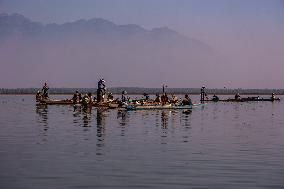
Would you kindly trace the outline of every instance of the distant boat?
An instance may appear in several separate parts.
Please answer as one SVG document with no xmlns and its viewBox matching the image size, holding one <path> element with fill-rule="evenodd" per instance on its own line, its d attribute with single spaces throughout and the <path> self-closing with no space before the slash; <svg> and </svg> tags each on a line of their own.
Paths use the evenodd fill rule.
<svg viewBox="0 0 284 189">
<path fill-rule="evenodd" d="M 251 97 L 246 97 L 248 98 L 244 98 L 236 99 L 235 98 L 229 99 L 221 99 L 217 100 L 213 99 L 207 100 L 203 100 L 206 102 L 216 102 L 220 101 L 225 102 L 244 102 L 259 101 L 269 101 L 271 102 L 276 101 L 280 101 L 280 98 L 267 98 Z"/>
</svg>

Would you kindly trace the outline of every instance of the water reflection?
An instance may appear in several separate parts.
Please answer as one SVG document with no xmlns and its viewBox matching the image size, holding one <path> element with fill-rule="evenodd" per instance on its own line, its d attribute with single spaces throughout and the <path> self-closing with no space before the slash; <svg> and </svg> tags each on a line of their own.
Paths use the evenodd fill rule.
<svg viewBox="0 0 284 189">
<path fill-rule="evenodd" d="M 120 110 L 122 111 L 118 111 L 117 114 L 117 118 L 119 122 L 119 127 L 120 125 L 121 132 L 120 136 L 125 136 L 126 127 L 128 122 L 129 122 L 128 113 L 128 111 L 126 110 Z"/>
<path fill-rule="evenodd" d="M 182 121 L 184 121 L 183 126 L 184 124 L 185 128 L 190 128 L 191 127 L 190 123 L 191 113 L 192 115 L 192 110 L 185 110 L 184 112 L 183 110 L 181 117 Z"/>
<path fill-rule="evenodd" d="M 236 103 L 235 103 L 233 107 L 234 113 L 234 119 L 237 120 L 238 120 L 240 116 L 240 112 L 239 111 L 240 107 L 238 107 L 242 104 Z"/>
<path fill-rule="evenodd" d="M 91 127 L 91 115 L 89 114 L 84 114 L 83 117 L 83 127 Z"/>
<path fill-rule="evenodd" d="M 168 127 L 169 115 L 169 111 L 162 111 L 161 116 L 161 125 L 162 129 L 167 129 Z"/>
<path fill-rule="evenodd" d="M 117 119 L 119 120 L 119 124 L 122 126 L 126 126 L 129 121 L 128 112 L 127 110 L 118 110 L 117 113 Z"/>
<path fill-rule="evenodd" d="M 233 118 L 233 122 L 235 127 L 241 129 L 244 127 L 242 126 L 246 126 L 246 122 L 241 118 L 241 114 L 240 110 L 242 103 L 235 103 L 233 107 L 233 115 L 232 113 Z M 246 111 L 247 113 L 247 110 Z"/>
<path fill-rule="evenodd" d="M 107 110 L 98 108 L 97 111 L 97 135 L 96 151 L 96 155 L 103 155 L 103 150 L 105 143 L 104 144 L 105 138 L 105 133 L 106 117 L 106 111 Z"/>
<path fill-rule="evenodd" d="M 74 117 L 73 122 L 75 125 L 79 123 L 81 123 L 81 111 L 75 111 L 73 114 L 73 119 Z"/>
<path fill-rule="evenodd" d="M 87 114 L 91 114 L 92 112 L 92 106 L 90 106 L 86 108 L 82 108 L 82 111 Z"/>
<path fill-rule="evenodd" d="M 46 142 L 47 140 L 47 133 L 49 128 L 48 123 L 48 106 L 46 105 L 37 105 L 36 108 L 36 115 L 38 115 L 36 121 L 37 119 L 37 123 L 41 126 L 42 130 L 41 128 L 39 135 L 42 139 L 41 138 L 42 142 Z"/>
<path fill-rule="evenodd" d="M 214 106 L 212 113 L 213 117 L 213 120 L 217 120 L 218 118 L 218 110 L 219 112 L 218 107 L 220 107 L 215 104 L 213 104 Z"/>
<path fill-rule="evenodd" d="M 186 110 L 182 112 L 182 115 L 180 115 L 181 119 L 181 124 L 179 124 L 183 127 L 182 136 L 182 142 L 187 143 L 185 142 L 189 142 L 190 133 L 191 125 L 191 118 L 192 110 Z"/>
<path fill-rule="evenodd" d="M 74 117 L 73 122 L 74 124 L 78 124 L 84 128 L 85 128 L 84 132 L 85 131 L 89 130 L 86 128 L 91 127 L 92 110 L 91 108 L 83 109 L 80 108 L 82 107 L 76 107 L 75 109 L 74 107 L 73 114 L 73 119 Z"/>
<path fill-rule="evenodd" d="M 169 111 L 162 111 L 161 114 L 161 130 L 162 128 L 161 133 L 161 144 L 167 144 L 168 129 L 169 119 Z"/>
<path fill-rule="evenodd" d="M 160 125 L 160 112 L 158 111 L 156 111 L 155 118 L 156 127 L 159 127 Z"/>
<path fill-rule="evenodd" d="M 97 108 L 97 118 L 96 116 L 97 120 L 97 127 L 98 127 L 100 128 L 105 126 L 106 122 L 106 112 L 107 110 L 105 109 Z"/>
</svg>

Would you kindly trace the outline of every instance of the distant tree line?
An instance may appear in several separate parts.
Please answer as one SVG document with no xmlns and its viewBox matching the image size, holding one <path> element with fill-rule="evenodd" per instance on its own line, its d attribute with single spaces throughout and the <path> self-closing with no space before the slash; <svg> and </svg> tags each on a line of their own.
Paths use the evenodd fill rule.
<svg viewBox="0 0 284 189">
<path fill-rule="evenodd" d="M 248 94 L 261 95 L 267 95 L 273 93 L 280 95 L 284 95 L 284 89 L 244 89 L 240 88 L 236 89 L 229 89 L 226 88 L 222 89 L 205 89 L 206 94 L 237 94 L 235 93 L 245 94 L 250 95 Z M 160 88 L 149 88 L 129 87 L 119 87 L 115 88 L 107 88 L 108 92 L 110 92 L 114 94 L 121 94 L 123 90 L 124 91 L 127 91 L 128 94 L 141 94 L 145 93 L 150 94 L 162 93 L 162 89 Z M 72 94 L 77 90 L 82 93 L 86 93 L 90 92 L 92 93 L 96 93 L 97 88 L 50 88 L 49 91 L 50 94 Z M 41 90 L 40 88 L 18 88 L 12 89 L 4 88 L 0 88 L 0 94 L 34 94 L 38 91 L 42 91 Z M 170 94 L 199 94 L 200 92 L 200 88 L 166 88 L 166 92 Z"/>
</svg>

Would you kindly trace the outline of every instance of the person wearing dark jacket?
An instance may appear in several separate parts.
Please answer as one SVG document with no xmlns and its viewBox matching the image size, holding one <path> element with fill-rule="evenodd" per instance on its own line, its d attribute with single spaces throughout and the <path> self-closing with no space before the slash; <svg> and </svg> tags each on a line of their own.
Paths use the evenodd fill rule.
<svg viewBox="0 0 284 189">
<path fill-rule="evenodd" d="M 186 94 L 184 100 L 183 98 L 182 104 L 183 106 L 188 105 L 192 105 L 192 102 L 188 94 Z"/>
<path fill-rule="evenodd" d="M 43 98 L 48 99 L 48 92 L 49 88 L 47 84 L 48 83 L 44 83 L 44 85 L 42 89 L 42 94 Z"/>
</svg>

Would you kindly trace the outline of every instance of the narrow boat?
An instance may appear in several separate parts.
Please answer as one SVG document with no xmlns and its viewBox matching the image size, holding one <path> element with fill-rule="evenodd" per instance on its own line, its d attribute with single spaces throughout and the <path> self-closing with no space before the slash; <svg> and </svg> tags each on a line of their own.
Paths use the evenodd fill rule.
<svg viewBox="0 0 284 189">
<path fill-rule="evenodd" d="M 249 98 L 244 98 L 244 101 L 269 101 L 273 102 L 274 101 L 280 101 L 280 98 L 253 98 L 247 97 Z"/>
<path fill-rule="evenodd" d="M 93 105 L 95 107 L 104 107 L 112 109 L 118 108 L 120 104 L 116 102 L 106 102 L 100 103 L 94 102 Z"/>
<path fill-rule="evenodd" d="M 171 104 L 163 105 L 129 105 L 127 106 L 127 110 L 152 110 L 173 109 L 191 109 L 195 107 L 203 106 L 206 104 L 202 103 L 197 103 L 199 104 L 187 105 L 184 106 Z"/>
<path fill-rule="evenodd" d="M 43 99 L 38 102 L 38 104 L 43 105 L 41 104 L 48 105 L 73 105 L 73 101 L 71 100 L 55 100 L 47 99 Z M 114 108 L 118 108 L 119 106 L 119 104 L 115 102 L 111 102 L 101 103 L 99 104 L 95 102 L 92 105 L 95 107 L 99 107 Z M 80 104 L 82 103 L 78 103 L 76 104 Z"/>
<path fill-rule="evenodd" d="M 53 105 L 71 105 L 74 103 L 70 100 L 55 100 L 47 99 L 43 99 L 41 100 L 40 100 L 38 104 Z"/>
<path fill-rule="evenodd" d="M 233 99 L 235 98 L 231 99 L 220 99 L 217 101 L 212 99 L 210 100 L 204 100 L 204 102 L 220 102 L 218 101 L 225 102 L 245 102 L 260 101 L 269 101 L 271 102 L 276 101 L 280 101 L 280 98 L 273 98 L 275 99 L 269 98 L 263 98 L 251 97 L 247 97 L 249 98 Z"/>
</svg>

